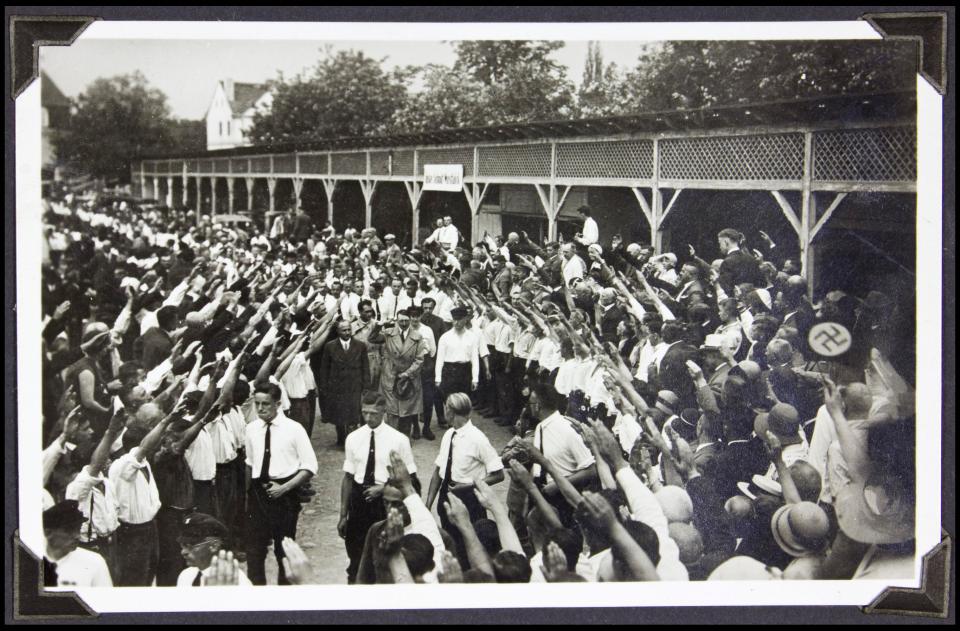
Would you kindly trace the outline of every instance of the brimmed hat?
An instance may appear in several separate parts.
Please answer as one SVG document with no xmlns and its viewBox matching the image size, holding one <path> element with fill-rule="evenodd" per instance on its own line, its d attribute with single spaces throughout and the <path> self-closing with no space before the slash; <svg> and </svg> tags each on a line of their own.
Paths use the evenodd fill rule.
<svg viewBox="0 0 960 631">
<path fill-rule="evenodd" d="M 655 407 L 666 414 L 671 415 L 675 415 L 680 402 L 679 397 L 671 391 L 667 390 L 662 390 L 658 392 Z"/>
<path fill-rule="evenodd" d="M 603 252 L 602 246 L 596 243 L 589 245 L 587 249 L 589 253 L 593 253 L 599 256 L 601 256 Z"/>
<path fill-rule="evenodd" d="M 103 331 L 93 329 L 88 331 L 82 336 L 81 349 L 84 353 L 93 354 L 103 350 L 109 346 L 112 338 L 109 330 Z"/>
<path fill-rule="evenodd" d="M 731 369 L 728 374 L 731 376 L 738 375 L 738 374 L 744 377 L 749 382 L 755 381 L 762 375 L 762 369 L 756 362 L 749 360 L 743 360 Z"/>
<path fill-rule="evenodd" d="M 722 563 L 710 574 L 707 580 L 778 580 L 782 579 L 782 571 L 777 568 L 765 565 L 760 561 L 748 556 L 736 556 Z"/>
<path fill-rule="evenodd" d="M 665 486 L 654 494 L 663 511 L 664 515 L 667 519 L 668 523 L 678 522 L 687 523 L 691 521 L 693 516 L 693 505 L 692 500 L 687 492 L 678 486 L 671 485 Z"/>
<path fill-rule="evenodd" d="M 719 350 L 723 348 L 723 343 L 724 339 L 722 335 L 716 334 L 706 334 L 703 344 L 699 348 L 703 350 Z"/>
<path fill-rule="evenodd" d="M 178 540 L 186 542 L 198 542 L 210 537 L 218 537 L 224 539 L 229 536 L 229 531 L 225 525 L 214 517 L 203 513 L 192 513 L 186 517 L 183 521 L 180 535 Z"/>
<path fill-rule="evenodd" d="M 752 500 L 756 500 L 759 496 L 763 495 L 772 496 L 778 498 L 782 497 L 782 488 L 780 484 L 772 479 L 758 474 L 754 474 L 749 482 L 745 481 L 738 482 L 737 486 L 741 493 Z"/>
<path fill-rule="evenodd" d="M 384 240 L 395 240 L 396 238 L 394 234 L 390 233 L 389 233 L 384 236 Z"/>
<path fill-rule="evenodd" d="M 462 306 L 458 306 L 450 309 L 450 314 L 453 319 L 457 320 L 468 317 L 469 311 L 466 307 Z"/>
<path fill-rule="evenodd" d="M 829 520 L 824 510 L 812 502 L 801 502 L 796 504 L 789 504 L 778 509 L 771 520 L 771 526 L 774 538 L 782 550 L 791 556 L 800 557 L 815 555 L 822 553 L 829 543 Z"/>
<path fill-rule="evenodd" d="M 77 500 L 64 500 L 45 510 L 42 515 L 44 529 L 70 529 L 75 528 L 88 520 L 79 509 Z"/>
<path fill-rule="evenodd" d="M 700 416 L 700 412 L 698 408 L 686 408 L 681 413 L 679 417 L 682 422 L 690 426 L 696 427 L 699 421 Z"/>
<path fill-rule="evenodd" d="M 874 544 L 892 544 L 905 542 L 914 537 L 915 515 L 915 503 L 912 492 L 906 479 L 895 471 L 877 468 L 865 482 L 847 484 L 838 494 L 835 504 L 840 528 L 845 535 L 858 542 Z"/>
</svg>

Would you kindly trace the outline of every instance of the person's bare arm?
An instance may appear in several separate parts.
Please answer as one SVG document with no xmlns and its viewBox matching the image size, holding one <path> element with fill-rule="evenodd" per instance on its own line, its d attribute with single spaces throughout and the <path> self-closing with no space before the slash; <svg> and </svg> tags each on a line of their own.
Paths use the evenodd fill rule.
<svg viewBox="0 0 960 631">
<path fill-rule="evenodd" d="M 110 412 L 109 408 L 102 406 L 95 400 L 94 391 L 95 383 L 96 379 L 91 371 L 87 370 L 83 370 L 78 374 L 79 392 L 80 401 L 83 408 L 104 414 Z"/>
<path fill-rule="evenodd" d="M 497 497 L 490 487 L 481 480 L 477 480 L 475 494 L 480 504 L 492 514 L 497 527 L 502 549 L 524 554 L 520 540 L 510 519 L 507 508 L 503 501 Z"/>
<path fill-rule="evenodd" d="M 862 482 L 869 477 L 872 466 L 867 450 L 865 442 L 860 440 L 852 431 L 844 413 L 842 399 L 837 387 L 831 379 L 824 377 L 824 403 L 828 412 L 834 421 L 840 446 L 848 465 L 848 472 L 853 483 Z"/>
<path fill-rule="evenodd" d="M 125 417 L 123 409 L 115 412 L 106 431 L 91 456 L 89 467 L 90 476 L 95 478 L 102 472 L 110 454 L 111 447 L 123 428 Z"/>
<path fill-rule="evenodd" d="M 469 513 L 461 500 L 455 494 L 449 494 L 445 508 L 450 521 L 460 532 L 463 539 L 467 555 L 471 568 L 480 570 L 492 576 L 494 572 L 485 548 L 477 536 L 470 519 Z"/>
<path fill-rule="evenodd" d="M 611 506 L 602 495 L 590 492 L 585 492 L 581 510 L 587 519 L 595 528 L 606 532 L 612 544 L 629 569 L 632 579 L 639 581 L 658 581 L 660 578 L 652 561 L 619 521 Z"/>
<path fill-rule="evenodd" d="M 559 518 L 555 508 L 547 500 L 538 488 L 529 471 L 521 464 L 515 460 L 511 460 L 509 464 L 510 468 L 511 476 L 517 483 L 521 485 L 526 492 L 531 502 L 538 510 L 545 522 L 548 529 L 552 531 L 562 529 L 563 525 Z"/>
</svg>

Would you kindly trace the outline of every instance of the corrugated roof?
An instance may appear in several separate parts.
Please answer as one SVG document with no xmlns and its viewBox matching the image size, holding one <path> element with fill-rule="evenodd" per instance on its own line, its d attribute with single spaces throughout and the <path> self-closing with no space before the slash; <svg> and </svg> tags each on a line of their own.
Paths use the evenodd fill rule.
<svg viewBox="0 0 960 631">
<path fill-rule="evenodd" d="M 178 158 L 221 157 L 304 151 L 390 148 L 537 139 L 553 139 L 630 134 L 654 134 L 686 131 L 774 126 L 801 126 L 840 121 L 861 122 L 880 122 L 911 119 L 916 117 L 916 91 L 903 92 L 835 96 L 787 101 L 721 106 L 700 109 L 659 111 L 603 118 L 516 123 L 492 126 L 445 129 L 422 133 L 332 138 L 305 137 L 295 142 L 256 145 L 196 153 L 172 153 L 148 156 L 143 158 Z"/>
<path fill-rule="evenodd" d="M 234 83 L 234 98 L 230 103 L 234 115 L 241 115 L 254 105 L 261 96 L 268 91 L 268 86 L 264 84 L 240 83 Z"/>
<path fill-rule="evenodd" d="M 41 71 L 41 103 L 43 107 L 62 107 L 69 108 L 71 104 L 68 98 L 62 92 L 50 77 L 45 73 Z"/>
</svg>

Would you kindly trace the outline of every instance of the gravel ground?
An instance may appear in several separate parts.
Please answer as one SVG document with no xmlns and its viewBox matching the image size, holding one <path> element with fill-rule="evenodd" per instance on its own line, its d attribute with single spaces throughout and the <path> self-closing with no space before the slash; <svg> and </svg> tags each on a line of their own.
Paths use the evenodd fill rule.
<svg viewBox="0 0 960 631">
<path fill-rule="evenodd" d="M 316 492 L 311 502 L 303 504 L 298 524 L 297 541 L 305 551 L 313 566 L 312 584 L 345 584 L 348 561 L 343 541 L 338 535 L 336 526 L 339 519 L 340 487 L 342 478 L 343 452 L 335 446 L 336 434 L 333 425 L 318 423 L 314 429 L 312 443 L 317 454 L 319 469 L 311 484 Z M 431 442 L 423 439 L 411 441 L 418 472 L 425 496 L 432 474 L 441 436 L 433 421 L 432 428 L 437 438 Z M 493 420 L 474 414 L 473 423 L 486 434 L 495 449 L 499 452 L 512 436 L 510 429 L 496 425 Z M 276 564 L 273 554 L 267 554 L 267 579 L 269 584 L 276 584 Z M 505 498 L 509 481 L 509 477 L 494 488 Z"/>
</svg>

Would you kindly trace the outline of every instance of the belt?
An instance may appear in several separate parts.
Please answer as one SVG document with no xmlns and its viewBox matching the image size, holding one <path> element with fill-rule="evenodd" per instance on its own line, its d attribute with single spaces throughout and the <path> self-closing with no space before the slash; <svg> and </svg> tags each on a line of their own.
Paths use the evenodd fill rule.
<svg viewBox="0 0 960 631">
<path fill-rule="evenodd" d="M 471 362 L 454 362 L 444 361 L 445 365 L 458 365 L 456 366 L 465 365 L 470 365 Z"/>
<path fill-rule="evenodd" d="M 110 533 L 109 535 L 99 537 L 85 542 L 81 541 L 80 544 L 82 546 L 97 547 L 105 544 L 109 544 L 113 543 L 114 539 L 114 533 Z"/>
<path fill-rule="evenodd" d="M 211 479 L 212 480 L 194 480 L 194 483 L 206 486 L 215 486 L 215 480 Z"/>
<path fill-rule="evenodd" d="M 154 519 L 151 519 L 150 521 L 139 524 L 134 524 L 122 521 L 120 523 L 118 530 L 122 528 L 126 530 L 141 530 L 149 528 L 155 525 Z"/>
</svg>

